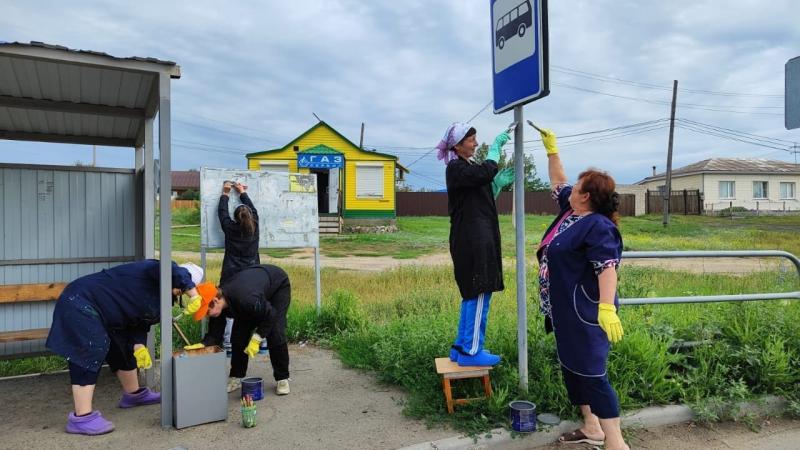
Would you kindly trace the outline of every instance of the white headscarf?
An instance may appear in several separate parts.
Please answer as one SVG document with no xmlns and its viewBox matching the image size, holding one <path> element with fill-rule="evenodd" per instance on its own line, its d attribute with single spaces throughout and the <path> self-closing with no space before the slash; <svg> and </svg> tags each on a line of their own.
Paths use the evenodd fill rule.
<svg viewBox="0 0 800 450">
<path fill-rule="evenodd" d="M 448 128 L 444 135 L 444 136 L 436 147 L 438 150 L 437 158 L 444 161 L 446 164 L 457 157 L 455 152 L 451 151 L 454 146 L 460 142 L 472 127 L 468 124 L 459 122 L 455 122 Z"/>
</svg>

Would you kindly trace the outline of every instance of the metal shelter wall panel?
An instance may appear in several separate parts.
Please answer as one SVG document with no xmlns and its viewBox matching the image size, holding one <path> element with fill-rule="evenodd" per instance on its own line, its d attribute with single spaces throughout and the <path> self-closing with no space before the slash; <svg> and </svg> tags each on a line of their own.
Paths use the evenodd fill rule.
<svg viewBox="0 0 800 450">
<path fill-rule="evenodd" d="M 4 263 L 22 259 L 43 261 L 38 264 L 0 264 L 0 283 L 5 284 L 21 284 L 59 282 L 69 282 L 79 277 L 116 265 L 121 262 L 45 263 L 52 259 L 107 257 L 130 258 L 134 256 L 135 229 L 133 221 L 134 189 L 134 174 L 117 171 L 111 172 L 39 169 L 32 168 L 0 167 L 0 210 L 2 214 L 0 229 L 3 239 L 0 254 Z M 0 331 L 24 330 L 49 327 L 55 302 L 0 303 Z M 41 352 L 45 351 L 44 340 L 0 344 L 0 356 Z"/>
</svg>

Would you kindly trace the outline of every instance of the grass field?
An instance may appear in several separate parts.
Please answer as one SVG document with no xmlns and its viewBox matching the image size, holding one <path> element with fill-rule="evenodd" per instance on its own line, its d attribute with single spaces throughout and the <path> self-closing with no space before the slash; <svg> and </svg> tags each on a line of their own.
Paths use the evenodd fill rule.
<svg viewBox="0 0 800 450">
<path fill-rule="evenodd" d="M 774 216 L 737 218 L 702 216 L 672 216 L 670 226 L 664 229 L 661 216 L 622 217 L 621 230 L 626 250 L 720 250 L 779 249 L 800 255 L 800 216 Z M 414 258 L 424 254 L 448 252 L 449 217 L 398 217 L 399 232 L 380 234 L 349 234 L 321 237 L 321 253 L 328 256 L 391 256 L 397 258 Z M 190 221 L 195 217 L 192 211 L 176 210 L 174 223 L 182 225 L 172 231 L 173 249 L 180 251 L 199 251 L 200 228 L 198 223 Z M 541 237 L 554 216 L 527 215 L 526 220 L 526 247 L 530 252 Z M 500 221 L 503 256 L 515 255 L 515 234 L 510 215 L 500 215 Z M 266 253 L 277 258 L 291 254 L 292 250 L 270 249 Z"/>
<path fill-rule="evenodd" d="M 545 335 L 537 306 L 535 277 L 528 277 L 528 353 L 530 388 L 527 393 L 518 391 L 516 339 L 516 296 L 514 271 L 505 271 L 507 290 L 493 295 L 486 347 L 504 357 L 502 363 L 491 373 L 495 397 L 461 408 L 452 417 L 446 414 L 439 381 L 433 367 L 434 358 L 446 355 L 455 333 L 460 298 L 449 267 L 411 267 L 381 272 L 362 272 L 322 269 L 323 311 L 317 316 L 314 306 L 314 274 L 311 268 L 286 266 L 292 280 L 293 298 L 287 328 L 291 340 L 310 340 L 333 347 L 348 366 L 375 372 L 382 381 L 402 386 L 409 393 L 405 413 L 432 423 L 447 422 L 467 432 L 476 432 L 507 423 L 507 403 L 513 399 L 531 399 L 540 409 L 573 418 L 577 412 L 568 404 L 556 360 L 552 335 Z M 620 314 L 626 332 L 624 340 L 612 350 L 609 368 L 612 384 L 616 387 L 623 409 L 678 402 L 692 404 L 702 419 L 715 420 L 733 416 L 724 403 L 763 394 L 786 395 L 798 405 L 800 378 L 800 301 L 774 301 L 730 304 L 676 305 L 624 307 Z M 778 249 L 800 254 L 800 217 L 767 217 L 740 219 L 674 216 L 671 227 L 664 231 L 659 217 L 625 218 L 621 227 L 627 250 L 717 249 Z M 799 291 L 800 283 L 795 272 L 761 272 L 746 276 L 675 272 L 622 265 L 619 290 L 622 297 L 678 296 Z M 331 255 L 377 254 L 404 257 L 447 251 L 448 218 L 399 218 L 401 232 L 387 235 L 353 235 L 322 239 L 322 252 Z M 63 367 L 63 359 L 51 357 L 0 362 L 0 375 L 56 370 Z M 531 246 L 552 217 L 529 216 L 525 222 Z M 501 218 L 505 256 L 513 250 L 513 232 L 507 215 Z M 464 383 L 457 394 L 477 394 L 480 386 Z M 219 262 L 211 261 L 207 270 L 213 281 L 219 272 Z M 199 328 L 187 322 L 183 328 L 197 340 Z M 196 238 L 182 242 L 186 251 L 197 245 Z M 683 342 L 703 342 L 699 346 L 683 347 Z M 174 232 L 185 233 L 186 228 L 176 228 Z"/>
</svg>

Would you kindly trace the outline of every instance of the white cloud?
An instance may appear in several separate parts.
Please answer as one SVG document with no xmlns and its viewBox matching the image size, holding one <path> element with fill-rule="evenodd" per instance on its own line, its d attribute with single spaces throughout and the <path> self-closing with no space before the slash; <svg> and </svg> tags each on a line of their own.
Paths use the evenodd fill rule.
<svg viewBox="0 0 800 450">
<path fill-rule="evenodd" d="M 366 122 L 365 144 L 399 155 L 403 164 L 411 164 L 436 144 L 448 123 L 469 119 L 492 98 L 489 5 L 480 1 L 412 1 L 300 0 L 293 2 L 81 2 L 8 2 L 0 19 L 3 40 L 27 42 L 33 40 L 125 56 L 150 56 L 179 62 L 183 76 L 173 83 L 173 136 L 176 142 L 172 167 L 184 169 L 200 165 L 244 167 L 244 152 L 281 146 L 315 123 L 312 111 L 357 143 L 362 122 Z M 675 78 L 684 89 L 776 94 L 783 93 L 783 64 L 796 55 L 800 32 L 794 23 L 797 9 L 792 1 L 676 1 L 550 0 L 550 56 L 554 67 L 669 87 Z M 563 136 L 667 117 L 669 105 L 633 101 L 567 88 L 564 84 L 605 93 L 663 102 L 670 100 L 670 92 L 593 79 L 551 70 L 551 96 L 525 107 L 525 115 Z M 622 182 L 632 182 L 650 174 L 652 164 L 664 168 L 668 130 L 662 129 L 638 135 L 568 146 L 564 140 L 563 160 L 572 177 L 589 164 L 608 170 Z M 758 115 L 717 112 L 678 106 L 679 117 L 782 139 L 800 140 L 797 134 L 783 130 L 781 109 L 745 109 Z M 765 156 L 789 160 L 790 154 L 677 129 L 675 166 L 712 156 Z M 678 104 L 714 105 L 719 109 L 782 105 L 782 99 L 762 97 L 723 97 L 681 91 Z M 69 163 L 90 158 L 91 150 L 73 146 L 73 154 L 42 144 L 0 142 L 0 149 L 31 147 L 37 151 L 26 156 L 31 162 Z M 440 188 L 444 169 L 432 152 L 412 166 L 412 184 Z M 473 121 L 481 140 L 489 141 L 512 120 L 511 112 L 497 117 L 488 109 Z M 99 151 L 101 165 L 132 165 L 132 158 L 117 149 Z M 530 142 L 541 174 L 546 168 L 543 152 Z M 537 138 L 527 129 L 526 140 Z M 202 147 L 186 141 L 216 146 Z"/>
</svg>

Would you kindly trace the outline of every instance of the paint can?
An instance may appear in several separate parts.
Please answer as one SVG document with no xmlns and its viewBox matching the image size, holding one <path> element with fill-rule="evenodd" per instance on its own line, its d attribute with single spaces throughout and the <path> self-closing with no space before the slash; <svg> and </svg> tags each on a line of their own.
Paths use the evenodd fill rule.
<svg viewBox="0 0 800 450">
<path fill-rule="evenodd" d="M 264 394 L 263 387 L 263 379 L 260 377 L 252 377 L 248 378 L 244 378 L 241 382 L 241 394 L 243 398 L 246 395 L 250 395 L 254 401 L 258 401 L 262 399 Z"/>
<path fill-rule="evenodd" d="M 537 419 L 536 412 L 536 405 L 528 401 L 519 400 L 510 402 L 509 406 L 510 410 L 512 430 L 522 433 L 527 433 L 536 431 L 536 423 Z"/>
</svg>

